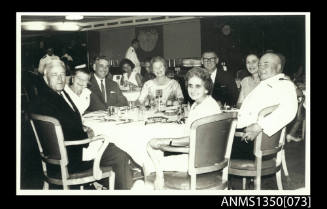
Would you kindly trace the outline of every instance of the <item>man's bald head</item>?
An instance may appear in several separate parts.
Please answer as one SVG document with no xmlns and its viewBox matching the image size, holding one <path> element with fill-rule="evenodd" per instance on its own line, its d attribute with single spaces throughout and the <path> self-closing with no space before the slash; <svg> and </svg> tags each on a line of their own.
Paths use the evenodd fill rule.
<svg viewBox="0 0 327 209">
<path fill-rule="evenodd" d="M 277 54 L 273 53 L 266 53 L 260 58 L 259 65 L 259 69 L 258 73 L 261 80 L 265 80 L 278 74 L 281 73 L 282 69 L 281 68 L 281 60 L 279 56 Z"/>
</svg>

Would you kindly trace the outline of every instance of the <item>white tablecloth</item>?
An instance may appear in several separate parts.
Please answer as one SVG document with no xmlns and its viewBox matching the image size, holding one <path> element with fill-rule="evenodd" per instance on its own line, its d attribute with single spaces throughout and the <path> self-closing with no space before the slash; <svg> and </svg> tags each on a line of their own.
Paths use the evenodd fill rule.
<svg viewBox="0 0 327 209">
<path fill-rule="evenodd" d="M 145 121 L 138 121 L 130 123 L 122 124 L 116 124 L 122 122 L 109 122 L 100 119 L 107 117 L 105 112 L 93 112 L 83 116 L 83 124 L 93 129 L 95 135 L 102 134 L 106 136 L 110 142 L 114 143 L 118 147 L 126 152 L 132 157 L 135 162 L 141 166 L 143 166 L 146 161 L 150 162 L 151 160 L 148 155 L 146 150 L 146 146 L 149 140 L 153 138 L 180 137 L 184 136 L 184 124 L 170 123 L 157 123 L 145 125 Z M 97 146 L 92 146 L 91 143 L 89 147 L 84 151 L 83 156 L 84 159 L 88 159 L 92 158 L 97 150 Z"/>
</svg>

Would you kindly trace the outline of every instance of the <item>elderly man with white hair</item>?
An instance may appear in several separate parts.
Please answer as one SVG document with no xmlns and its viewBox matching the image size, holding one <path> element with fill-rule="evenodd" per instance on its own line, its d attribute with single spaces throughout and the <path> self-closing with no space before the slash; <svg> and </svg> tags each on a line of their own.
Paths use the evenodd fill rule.
<svg viewBox="0 0 327 209">
<path fill-rule="evenodd" d="M 282 73 L 281 59 L 276 53 L 265 53 L 260 59 L 258 73 L 261 81 L 256 88 L 251 91 L 244 100 L 239 111 L 237 128 L 241 129 L 244 128 L 245 134 L 242 140 L 235 139 L 232 151 L 232 158 L 248 158 L 253 159 L 253 141 L 260 132 L 262 132 L 269 136 L 271 136 L 277 132 L 293 120 L 296 115 L 298 106 L 295 84 L 289 80 L 289 77 Z M 258 120 L 258 115 L 261 110 L 267 107 L 273 106 L 278 104 L 278 108 L 276 109 L 270 114 L 262 119 Z M 250 143 L 244 143 L 249 140 Z"/>
</svg>

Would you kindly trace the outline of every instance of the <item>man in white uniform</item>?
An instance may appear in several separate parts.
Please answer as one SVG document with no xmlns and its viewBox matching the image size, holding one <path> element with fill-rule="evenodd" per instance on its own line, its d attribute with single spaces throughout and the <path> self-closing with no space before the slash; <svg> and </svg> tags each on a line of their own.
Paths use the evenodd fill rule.
<svg viewBox="0 0 327 209">
<path fill-rule="evenodd" d="M 136 51 L 139 47 L 139 41 L 137 39 L 133 39 L 132 42 L 132 44 L 128 49 L 126 53 L 125 58 L 129 59 L 130 60 L 134 63 L 135 66 L 133 70 L 134 71 L 138 72 L 136 73 L 141 73 L 141 67 L 140 62 L 137 56 Z"/>
<path fill-rule="evenodd" d="M 257 87 L 251 91 L 249 95 L 245 98 L 239 111 L 237 128 L 244 128 L 245 134 L 243 139 L 253 141 L 262 130 L 266 135 L 271 136 L 277 132 L 293 120 L 296 115 L 298 106 L 295 86 L 289 78 L 282 73 L 281 60 L 277 54 L 271 53 L 266 53 L 260 58 L 259 65 L 259 76 L 261 81 Z M 258 113 L 265 108 L 274 105 L 280 105 L 272 113 L 260 120 L 258 120 Z M 239 143 L 238 139 L 234 141 L 233 147 L 232 158 L 236 151 L 240 151 L 242 149 L 234 149 L 235 145 Z M 253 148 L 247 151 L 252 154 Z"/>
<path fill-rule="evenodd" d="M 59 57 L 55 55 L 54 56 L 53 48 L 48 48 L 47 50 L 47 54 L 41 58 L 39 63 L 38 72 L 43 75 L 44 73 L 44 68 L 46 64 L 47 62 L 48 64 L 51 60 L 55 59 L 58 59 L 59 61 Z"/>
</svg>

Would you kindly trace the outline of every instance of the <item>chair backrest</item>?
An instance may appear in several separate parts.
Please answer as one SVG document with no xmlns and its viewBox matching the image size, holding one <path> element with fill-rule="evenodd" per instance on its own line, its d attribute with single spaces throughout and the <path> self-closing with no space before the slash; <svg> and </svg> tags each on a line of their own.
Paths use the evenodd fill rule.
<svg viewBox="0 0 327 209">
<path fill-rule="evenodd" d="M 43 161 L 51 164 L 62 165 L 67 165 L 68 163 L 67 152 L 64 143 L 64 138 L 61 126 L 58 120 L 52 117 L 36 114 L 30 114 L 30 121 L 39 149 Z"/>
<path fill-rule="evenodd" d="M 193 122 L 191 126 L 190 145 L 189 166 L 189 170 L 195 169 L 196 173 L 200 173 L 202 169 L 209 171 L 219 170 L 219 164 L 223 163 L 227 164 L 230 157 L 231 148 L 233 137 L 235 132 L 237 116 L 237 112 L 231 112 L 227 113 L 222 113 L 214 115 L 199 119 Z"/>
<path fill-rule="evenodd" d="M 285 126 L 273 135 L 269 137 L 269 136 L 264 133 L 263 132 L 258 135 L 255 141 L 254 152 L 257 157 L 259 152 L 261 156 L 271 155 L 276 153 L 281 150 L 282 146 L 284 145 L 285 139 Z M 265 117 L 271 113 L 276 109 L 277 109 L 279 105 L 275 105 L 262 109 L 259 113 L 258 118 L 262 118 Z"/>
<path fill-rule="evenodd" d="M 27 71 L 22 74 L 22 85 L 26 93 L 30 100 L 37 96 L 39 93 L 38 87 L 38 83 L 36 82 L 40 82 L 38 80 L 37 74 L 34 73 L 29 71 Z"/>
</svg>

